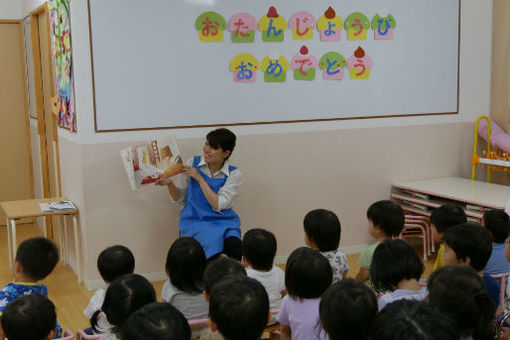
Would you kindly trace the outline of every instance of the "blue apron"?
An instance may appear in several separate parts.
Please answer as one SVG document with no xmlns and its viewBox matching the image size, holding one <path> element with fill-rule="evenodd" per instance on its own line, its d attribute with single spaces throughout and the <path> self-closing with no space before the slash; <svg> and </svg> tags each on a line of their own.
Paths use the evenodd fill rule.
<svg viewBox="0 0 510 340">
<path fill-rule="evenodd" d="M 187 190 L 186 203 L 180 215 L 179 229 L 182 237 L 194 237 L 203 247 L 207 258 L 223 251 L 224 239 L 229 237 L 234 236 L 240 239 L 241 235 L 240 230 L 240 219 L 233 209 L 225 209 L 220 213 L 213 210 L 202 191 L 198 182 L 190 177 Z M 193 165 L 215 193 L 225 184 L 227 177 L 219 178 L 210 178 L 201 171 L 198 166 L 200 162 L 200 156 L 193 157 Z M 229 171 L 236 170 L 235 166 L 229 166 Z"/>
</svg>

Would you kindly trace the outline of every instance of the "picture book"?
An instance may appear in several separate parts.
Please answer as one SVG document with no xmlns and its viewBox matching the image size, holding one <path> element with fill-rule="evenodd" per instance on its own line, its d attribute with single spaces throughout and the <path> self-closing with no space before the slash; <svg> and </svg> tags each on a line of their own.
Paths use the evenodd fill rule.
<svg viewBox="0 0 510 340">
<path fill-rule="evenodd" d="M 166 176 L 170 177 L 178 174 L 182 171 L 183 163 L 174 134 L 167 137 L 150 141 L 142 144 L 134 145 L 125 149 L 120 152 L 125 169 L 132 189 L 135 190 L 143 185 L 153 183 L 159 180 L 162 176 Z"/>
</svg>

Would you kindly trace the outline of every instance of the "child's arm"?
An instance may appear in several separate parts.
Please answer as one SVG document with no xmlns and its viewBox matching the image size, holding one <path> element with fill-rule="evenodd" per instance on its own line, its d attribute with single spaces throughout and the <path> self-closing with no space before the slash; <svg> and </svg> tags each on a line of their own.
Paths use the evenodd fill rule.
<svg viewBox="0 0 510 340">
<path fill-rule="evenodd" d="M 291 329 L 289 326 L 281 324 L 280 326 L 281 336 L 280 334 L 280 339 L 284 340 L 288 340 L 291 339 Z"/>
<path fill-rule="evenodd" d="M 366 282 L 369 278 L 369 269 L 367 268 L 360 268 L 360 269 L 355 278 L 357 280 L 362 283 Z"/>
</svg>

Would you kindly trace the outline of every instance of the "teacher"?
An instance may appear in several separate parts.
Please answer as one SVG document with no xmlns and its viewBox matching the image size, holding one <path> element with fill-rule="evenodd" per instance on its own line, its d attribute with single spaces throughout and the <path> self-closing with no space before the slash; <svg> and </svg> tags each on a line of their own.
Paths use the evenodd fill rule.
<svg viewBox="0 0 510 340">
<path fill-rule="evenodd" d="M 187 185 L 179 187 L 168 177 L 161 178 L 156 185 L 166 185 L 173 200 L 184 205 L 180 215 L 179 228 L 181 236 L 194 238 L 203 246 L 207 259 L 213 259 L 223 253 L 230 257 L 241 260 L 241 243 L 240 218 L 232 208 L 232 203 L 237 194 L 237 189 L 241 184 L 241 173 L 239 169 L 229 164 L 228 160 L 232 153 L 235 146 L 236 138 L 235 134 L 226 128 L 219 128 L 208 133 L 203 148 L 203 155 L 194 157 L 186 162 L 182 172 L 188 177 Z"/>
</svg>

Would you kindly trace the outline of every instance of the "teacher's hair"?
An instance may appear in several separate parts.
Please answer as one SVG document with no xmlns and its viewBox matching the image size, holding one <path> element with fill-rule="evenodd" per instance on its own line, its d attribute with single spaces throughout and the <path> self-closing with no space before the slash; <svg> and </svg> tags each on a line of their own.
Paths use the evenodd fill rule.
<svg viewBox="0 0 510 340">
<path fill-rule="evenodd" d="M 221 128 L 211 131 L 207 134 L 206 139 L 210 146 L 214 149 L 220 148 L 224 151 L 230 151 L 230 155 L 224 159 L 228 159 L 232 153 L 234 149 L 236 141 L 236 135 L 231 131 L 225 128 Z"/>
</svg>

